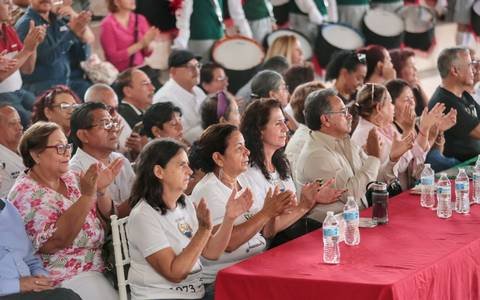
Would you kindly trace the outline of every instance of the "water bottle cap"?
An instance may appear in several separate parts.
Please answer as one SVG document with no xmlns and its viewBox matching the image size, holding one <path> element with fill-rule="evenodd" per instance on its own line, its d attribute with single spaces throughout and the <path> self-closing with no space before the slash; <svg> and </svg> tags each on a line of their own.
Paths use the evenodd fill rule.
<svg viewBox="0 0 480 300">
<path fill-rule="evenodd" d="M 425 168 L 430 168 L 431 166 L 431 164 L 427 163 L 425 164 L 424 165 Z"/>
<path fill-rule="evenodd" d="M 447 176 L 445 172 L 442 172 L 438 174 L 442 177 L 445 176 Z"/>
<path fill-rule="evenodd" d="M 328 211 L 327 214 L 327 216 L 333 216 L 334 214 L 334 212 L 332 211 Z"/>
<path fill-rule="evenodd" d="M 352 196 L 348 196 L 347 198 L 347 202 L 351 200 L 355 201 L 354 200 L 354 197 Z"/>
</svg>

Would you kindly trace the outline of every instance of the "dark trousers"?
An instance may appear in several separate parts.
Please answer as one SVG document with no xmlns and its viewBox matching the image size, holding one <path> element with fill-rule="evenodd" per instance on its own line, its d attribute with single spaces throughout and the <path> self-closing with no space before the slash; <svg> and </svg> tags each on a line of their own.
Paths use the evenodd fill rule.
<svg viewBox="0 0 480 300">
<path fill-rule="evenodd" d="M 18 293 L 0 297 L 0 300 L 82 300 L 76 293 L 69 289 L 61 288 L 55 288 L 55 289 L 38 292 Z"/>
</svg>

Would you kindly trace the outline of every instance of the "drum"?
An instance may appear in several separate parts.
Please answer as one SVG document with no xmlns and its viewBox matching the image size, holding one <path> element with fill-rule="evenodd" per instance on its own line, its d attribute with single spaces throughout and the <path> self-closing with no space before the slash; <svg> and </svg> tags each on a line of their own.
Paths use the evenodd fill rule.
<svg viewBox="0 0 480 300">
<path fill-rule="evenodd" d="M 315 55 L 321 67 L 326 67 L 333 53 L 339 50 L 354 50 L 362 47 L 366 44 L 364 38 L 356 29 L 344 24 L 323 24 L 319 26 L 317 38 L 315 42 Z"/>
<path fill-rule="evenodd" d="M 403 20 L 397 14 L 380 9 L 370 9 L 365 15 L 362 21 L 363 32 L 365 36 L 367 44 L 374 44 L 383 46 L 388 49 L 399 48 L 403 42 L 404 24 Z"/>
<path fill-rule="evenodd" d="M 264 60 L 265 54 L 262 47 L 254 40 L 239 35 L 224 38 L 215 42 L 212 48 L 211 53 L 212 60 L 223 66 L 226 74 L 229 78 L 229 84 L 228 88 L 230 92 L 234 94 L 253 77 Z"/>
<path fill-rule="evenodd" d="M 471 24 L 474 31 L 477 36 L 480 36 L 480 1 L 476 1 L 472 6 L 471 11 Z"/>
<path fill-rule="evenodd" d="M 264 41 L 264 45 L 265 49 L 267 49 L 272 45 L 275 40 L 276 39 L 282 36 L 293 35 L 300 41 L 301 46 L 305 60 L 309 60 L 312 57 L 313 53 L 311 42 L 306 36 L 299 32 L 294 30 L 288 29 L 280 29 L 275 31 L 274 31 L 266 36 Z"/>
<path fill-rule="evenodd" d="M 424 51 L 428 51 L 434 43 L 435 31 L 435 14 L 429 7 L 418 5 L 406 5 L 397 10 L 397 14 L 403 19 L 405 27 L 404 38 L 404 42 L 405 46 Z"/>
</svg>

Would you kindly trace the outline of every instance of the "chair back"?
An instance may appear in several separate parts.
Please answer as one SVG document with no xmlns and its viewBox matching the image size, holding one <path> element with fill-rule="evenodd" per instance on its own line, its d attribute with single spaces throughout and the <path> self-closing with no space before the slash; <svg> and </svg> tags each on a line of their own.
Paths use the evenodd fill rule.
<svg viewBox="0 0 480 300">
<path fill-rule="evenodd" d="M 120 300 L 128 300 L 127 286 L 128 284 L 124 270 L 124 265 L 130 264 L 130 256 L 128 246 L 128 242 L 126 234 L 125 226 L 128 220 L 128 216 L 120 219 L 115 215 L 111 215 L 110 218 L 111 218 L 112 238 L 114 249 L 115 265 L 118 285 L 119 297 Z"/>
</svg>

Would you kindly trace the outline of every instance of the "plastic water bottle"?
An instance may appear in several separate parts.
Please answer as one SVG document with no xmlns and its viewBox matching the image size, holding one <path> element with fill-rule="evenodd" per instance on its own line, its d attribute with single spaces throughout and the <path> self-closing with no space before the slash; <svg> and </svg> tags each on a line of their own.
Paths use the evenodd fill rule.
<svg viewBox="0 0 480 300">
<path fill-rule="evenodd" d="M 440 173 L 440 178 L 437 183 L 437 216 L 440 218 L 447 218 L 451 217 L 452 213 L 451 194 L 451 187 L 450 182 L 446 174 L 447 173 Z"/>
<path fill-rule="evenodd" d="M 425 164 L 423 170 L 421 174 L 421 198 L 420 203 L 422 207 L 426 207 L 430 208 L 434 207 L 435 203 L 435 183 L 434 178 L 435 174 L 433 170 L 429 164 Z"/>
<path fill-rule="evenodd" d="M 347 202 L 344 207 L 343 215 L 345 222 L 345 244 L 352 246 L 360 244 L 359 218 L 359 209 L 357 204 L 353 197 L 349 195 Z"/>
<path fill-rule="evenodd" d="M 473 172 L 473 183 L 474 193 L 473 197 L 474 203 L 479 204 L 480 204 L 480 156 L 479 156 L 474 167 Z"/>
<path fill-rule="evenodd" d="M 470 210 L 469 191 L 469 179 L 466 173 L 464 168 L 459 168 L 459 172 L 455 180 L 455 189 L 456 195 L 455 208 L 455 212 L 463 214 L 468 214 Z"/>
<path fill-rule="evenodd" d="M 340 257 L 339 242 L 340 232 L 339 223 L 332 211 L 328 211 L 325 219 L 323 223 L 323 240 L 324 246 L 323 259 L 324 263 L 331 264 L 338 264 L 340 261 Z"/>
</svg>

